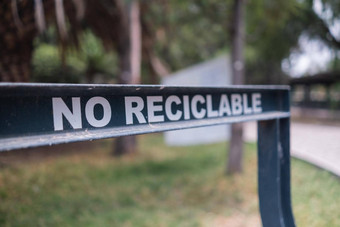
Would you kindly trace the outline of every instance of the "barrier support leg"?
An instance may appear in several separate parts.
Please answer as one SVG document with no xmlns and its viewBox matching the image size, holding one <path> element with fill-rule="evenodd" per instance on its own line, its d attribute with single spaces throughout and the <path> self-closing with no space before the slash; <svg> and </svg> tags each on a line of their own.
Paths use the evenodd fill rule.
<svg viewBox="0 0 340 227">
<path fill-rule="evenodd" d="M 291 205 L 290 182 L 290 118 L 283 118 L 281 119 L 258 121 L 258 185 L 259 201 L 262 223 L 264 227 L 294 227 L 295 225 Z"/>
</svg>

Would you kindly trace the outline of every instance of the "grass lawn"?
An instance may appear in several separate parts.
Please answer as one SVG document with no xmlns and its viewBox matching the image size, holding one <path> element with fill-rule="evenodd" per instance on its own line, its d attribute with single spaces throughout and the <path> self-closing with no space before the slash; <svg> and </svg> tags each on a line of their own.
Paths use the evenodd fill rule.
<svg viewBox="0 0 340 227">
<path fill-rule="evenodd" d="M 244 164 L 244 175 L 225 176 L 226 147 L 224 143 L 200 146 L 171 148 L 164 145 L 161 134 L 139 136 L 140 151 L 137 155 L 115 159 L 109 155 L 111 141 L 97 141 L 98 145 L 94 151 L 47 159 L 42 161 L 9 166 L 0 169 L 0 226 L 158 226 L 261 226 L 258 208 L 257 188 L 256 145 L 247 143 Z M 340 180 L 326 172 L 308 164 L 297 160 L 292 160 L 292 184 L 293 206 L 297 226 L 340 226 Z"/>
</svg>

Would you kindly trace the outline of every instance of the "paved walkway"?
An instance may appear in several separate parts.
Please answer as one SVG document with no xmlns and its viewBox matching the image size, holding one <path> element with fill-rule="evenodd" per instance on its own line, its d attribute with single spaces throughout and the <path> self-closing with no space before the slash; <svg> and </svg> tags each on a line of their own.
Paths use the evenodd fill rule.
<svg viewBox="0 0 340 227">
<path fill-rule="evenodd" d="M 313 164 L 329 171 L 340 177 L 340 126 L 330 126 L 318 124 L 314 124 L 298 123 L 293 122 L 291 125 L 291 155 L 297 158 L 302 159 Z M 257 127 L 256 122 L 245 123 L 245 139 L 248 141 L 255 141 L 257 138 L 257 132 L 256 134 Z"/>
</svg>

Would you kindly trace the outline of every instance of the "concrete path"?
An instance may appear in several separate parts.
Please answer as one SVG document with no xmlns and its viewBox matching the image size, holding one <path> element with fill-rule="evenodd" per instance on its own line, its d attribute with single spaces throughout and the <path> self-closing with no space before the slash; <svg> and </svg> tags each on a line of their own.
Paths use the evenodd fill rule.
<svg viewBox="0 0 340 227">
<path fill-rule="evenodd" d="M 300 123 L 292 122 L 291 127 L 291 156 L 304 160 L 329 171 L 333 173 L 338 176 L 340 176 L 340 126 L 330 126 L 318 124 L 312 124 Z M 246 141 L 257 141 L 257 126 L 256 122 L 251 122 L 249 123 L 245 123 L 245 137 Z"/>
</svg>

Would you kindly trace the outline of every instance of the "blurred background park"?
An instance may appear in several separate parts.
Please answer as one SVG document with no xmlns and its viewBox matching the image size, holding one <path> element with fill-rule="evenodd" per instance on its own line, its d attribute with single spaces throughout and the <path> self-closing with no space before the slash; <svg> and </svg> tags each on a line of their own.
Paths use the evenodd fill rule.
<svg viewBox="0 0 340 227">
<path fill-rule="evenodd" d="M 10 0 L 0 2 L 0 82 L 144 84 L 194 85 L 269 84 L 291 85 L 292 119 L 291 141 L 292 161 L 292 203 L 297 226 L 339 226 L 340 192 L 340 81 L 340 3 L 335 0 L 150 0 Z M 197 141 L 179 141 L 193 135 L 191 131 L 185 135 L 155 134 L 37 148 L 0 153 L 0 226 L 248 226 L 261 226 L 258 208 L 257 187 L 256 124 L 248 123 L 240 127 L 226 127 L 212 130 L 226 130 L 218 140 L 209 139 L 205 128 L 197 132 L 204 138 Z M 243 134 L 243 143 L 232 136 Z M 236 144 L 236 154 L 236 160 L 232 154 Z"/>
</svg>

